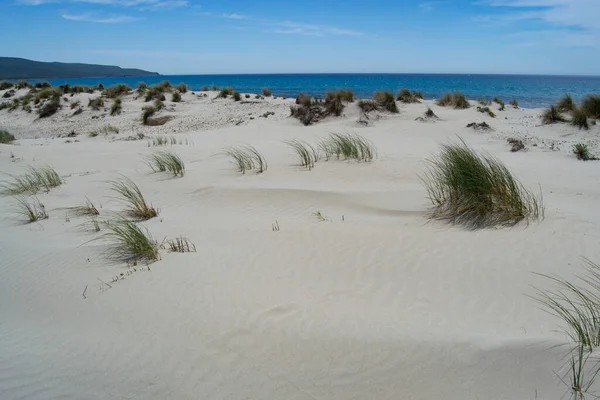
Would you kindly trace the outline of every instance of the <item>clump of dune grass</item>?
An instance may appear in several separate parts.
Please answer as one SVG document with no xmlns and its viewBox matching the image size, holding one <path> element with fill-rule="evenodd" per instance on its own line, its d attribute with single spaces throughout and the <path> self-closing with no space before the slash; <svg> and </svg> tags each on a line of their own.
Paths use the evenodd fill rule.
<svg viewBox="0 0 600 400">
<path fill-rule="evenodd" d="M 497 110 L 501 111 L 505 111 L 505 105 L 504 101 L 503 101 L 500 99 L 495 99 L 497 104 L 499 105 L 499 109 Z"/>
<path fill-rule="evenodd" d="M 106 253 L 110 260 L 131 263 L 139 261 L 145 261 L 150 262 L 160 259 L 159 250 L 159 246 L 148 230 L 137 225 L 132 221 L 125 219 L 115 220 L 106 225 L 108 232 L 100 237 L 111 242 L 110 246 Z"/>
<path fill-rule="evenodd" d="M 574 107 L 575 109 L 575 104 L 571 96 L 572 95 L 566 94 L 560 99 L 556 105 L 556 108 L 561 112 L 568 112 L 573 111 Z"/>
<path fill-rule="evenodd" d="M 434 206 L 429 214 L 429 218 L 444 220 L 473 229 L 496 226 L 512 226 L 524 220 L 528 221 L 543 218 L 544 209 L 542 197 L 535 195 L 524 187 L 501 162 L 490 154 L 479 155 L 462 141 L 458 144 L 443 144 L 441 152 L 428 160 L 428 167 L 421 179 Z"/>
<path fill-rule="evenodd" d="M 346 102 L 353 102 L 354 100 L 354 96 L 352 90 L 348 89 L 341 89 L 343 90 L 338 90 L 335 92 L 336 96 L 337 97 Z"/>
<path fill-rule="evenodd" d="M 110 182 L 112 190 L 120 196 L 118 199 L 126 206 L 125 214 L 130 217 L 139 220 L 147 220 L 157 216 L 159 211 L 146 202 L 138 186 L 131 180 L 128 178 L 124 177 L 120 180 Z"/>
<path fill-rule="evenodd" d="M 16 212 L 20 215 L 29 223 L 35 222 L 39 220 L 47 219 L 49 217 L 45 209 L 45 206 L 41 203 L 37 197 L 33 197 L 31 202 L 25 197 L 19 197 L 17 200 L 17 208 Z"/>
<path fill-rule="evenodd" d="M 488 100 L 483 98 L 480 98 L 476 101 L 482 106 L 489 106 L 493 103 L 492 102 Z"/>
<path fill-rule="evenodd" d="M 164 92 L 170 90 L 164 85 L 162 85 L 158 84 L 160 85 L 155 85 L 147 88 L 144 93 L 144 100 L 147 102 L 154 100 L 158 100 L 165 101 L 166 99 Z"/>
<path fill-rule="evenodd" d="M 217 98 L 226 98 L 229 96 L 233 95 L 234 91 L 231 87 L 228 87 L 221 89 L 218 95 L 217 94 Z"/>
<path fill-rule="evenodd" d="M 325 109 L 322 104 L 310 104 L 312 105 L 290 106 L 291 116 L 299 120 L 306 126 L 310 125 L 317 122 L 326 117 L 327 117 L 328 113 Z"/>
<path fill-rule="evenodd" d="M 241 94 L 237 91 L 233 91 L 232 96 L 235 102 L 236 101 L 241 101 Z"/>
<path fill-rule="evenodd" d="M 592 160 L 596 160 L 598 159 L 590 154 L 587 144 L 582 143 L 578 143 L 574 145 L 573 146 L 573 152 L 576 156 L 578 160 L 587 161 Z"/>
<path fill-rule="evenodd" d="M 417 90 L 413 90 L 413 97 L 417 99 L 423 100 L 424 98 L 423 93 L 421 91 Z"/>
<path fill-rule="evenodd" d="M 36 193 L 42 190 L 46 191 L 59 186 L 63 183 L 59 175 L 53 168 L 48 166 L 44 167 L 28 167 L 28 172 L 22 175 L 14 177 L 12 182 L 4 182 L 0 187 L 4 195 L 11 195 L 27 193 L 32 194 Z"/>
<path fill-rule="evenodd" d="M 519 104 L 518 101 L 513 99 L 509 103 L 513 108 L 517 109 L 519 108 Z"/>
<path fill-rule="evenodd" d="M 466 109 L 470 107 L 470 103 L 468 102 L 463 94 L 458 92 L 455 92 L 451 94 L 447 93 L 442 96 L 438 101 L 438 105 L 448 107 L 446 106 L 451 106 L 457 109 Z"/>
<path fill-rule="evenodd" d="M 181 93 L 178 91 L 174 91 L 171 96 L 171 101 L 174 102 L 181 102 L 182 98 L 181 97 Z"/>
<path fill-rule="evenodd" d="M 5 130 L 0 130 L 0 144 L 11 144 L 15 139 L 14 135 Z"/>
<path fill-rule="evenodd" d="M 377 104 L 372 100 L 360 100 L 358 103 L 358 107 L 366 114 L 373 111 L 377 110 Z"/>
<path fill-rule="evenodd" d="M 175 89 L 181 93 L 187 93 L 188 89 L 186 84 L 182 82 L 177 86 L 175 86 Z"/>
<path fill-rule="evenodd" d="M 160 135 L 152 137 L 152 139 L 148 141 L 148 147 L 155 146 L 160 146 L 181 144 L 188 144 L 188 141 L 186 137 L 185 142 L 186 143 L 184 143 L 183 139 L 180 139 L 178 144 L 177 138 L 174 136 L 163 136 Z"/>
<path fill-rule="evenodd" d="M 14 84 L 10 82 L 6 81 L 2 81 L 1 83 L 0 81 L 0 90 L 4 90 L 13 88 L 14 86 Z"/>
<path fill-rule="evenodd" d="M 88 102 L 88 107 L 92 108 L 92 110 L 97 111 L 104 107 L 104 99 L 101 97 L 98 97 L 94 98 L 90 98 Z"/>
<path fill-rule="evenodd" d="M 408 104 L 413 103 L 420 103 L 419 97 L 418 97 L 413 93 L 410 92 L 410 90 L 403 88 L 405 89 L 400 89 L 397 97 L 397 101 Z M 422 99 L 422 94 L 421 97 Z"/>
<path fill-rule="evenodd" d="M 600 119 L 600 95 L 588 95 L 583 99 L 581 108 L 585 112 L 588 117 L 593 118 Z"/>
<path fill-rule="evenodd" d="M 121 96 L 127 94 L 132 91 L 131 87 L 125 84 L 118 84 L 116 85 L 108 88 L 103 91 L 103 95 L 109 98 L 116 98 Z"/>
<path fill-rule="evenodd" d="M 150 106 L 145 106 L 143 107 L 142 108 L 142 114 L 141 118 L 142 122 L 144 125 L 148 125 L 148 122 L 151 116 L 152 117 L 157 111 L 156 107 Z"/>
<path fill-rule="evenodd" d="M 305 142 L 298 140 L 294 139 L 284 142 L 288 145 L 295 151 L 298 157 L 301 166 L 308 168 L 310 170 L 314 167 L 319 158 L 319 150 L 311 145 Z"/>
<path fill-rule="evenodd" d="M 558 107 L 552 106 L 551 107 L 544 111 L 541 116 L 542 122 L 542 124 L 551 124 L 559 122 L 566 122 L 566 120 L 561 114 Z"/>
<path fill-rule="evenodd" d="M 347 160 L 351 160 L 369 162 L 375 158 L 376 154 L 376 149 L 372 143 L 362 136 L 354 134 L 335 134 L 330 134 L 330 135 L 327 139 L 321 142 L 320 147 L 326 154 L 326 158 L 328 158 L 332 155 L 336 155 L 338 159 L 342 156 Z"/>
<path fill-rule="evenodd" d="M 148 88 L 147 84 L 144 82 L 139 82 L 137 88 L 137 92 L 140 96 L 145 94 L 145 93 Z"/>
<path fill-rule="evenodd" d="M 203 87 L 202 85 L 201 91 L 205 92 L 210 90 L 209 89 L 208 86 L 204 85 Z"/>
<path fill-rule="evenodd" d="M 122 101 L 120 98 L 116 98 L 113 102 L 110 108 L 110 115 L 112 116 L 120 114 L 122 110 Z"/>
<path fill-rule="evenodd" d="M 180 237 L 173 239 L 168 240 L 167 243 L 170 252 L 185 253 L 192 252 L 196 252 L 196 248 L 194 244 L 188 239 L 184 237 L 180 236 Z"/>
<path fill-rule="evenodd" d="M 232 162 L 236 165 L 238 171 L 243 174 L 247 171 L 256 169 L 258 174 L 267 170 L 267 164 L 266 160 L 258 150 L 252 146 L 246 145 L 247 146 L 231 147 L 227 149 L 222 153 L 232 158 Z"/>
<path fill-rule="evenodd" d="M 261 89 L 263 97 L 268 97 L 272 96 L 272 91 L 267 88 L 263 88 Z"/>
<path fill-rule="evenodd" d="M 185 172 L 185 165 L 183 161 L 176 153 L 168 151 L 160 151 L 153 154 L 148 158 L 148 164 L 154 172 L 169 172 L 175 176 L 179 176 L 183 177 Z"/>
<path fill-rule="evenodd" d="M 342 113 L 345 107 L 343 103 L 343 98 L 344 94 L 340 91 L 336 92 L 337 93 L 331 92 L 326 93 L 325 103 L 324 101 L 325 112 L 327 115 L 331 115 L 340 116 Z"/>
<path fill-rule="evenodd" d="M 373 100 L 379 110 L 384 110 L 393 113 L 400 113 L 398 108 L 393 94 L 387 91 L 376 91 L 373 97 Z"/>
<path fill-rule="evenodd" d="M 56 96 L 55 96 L 46 101 L 38 110 L 39 119 L 40 118 L 45 118 L 54 115 L 60 108 L 60 97 Z"/>
<path fill-rule="evenodd" d="M 100 214 L 96 206 L 86 197 L 86 201 L 83 205 L 71 208 L 71 211 L 73 215 L 78 216 L 96 216 Z"/>
<path fill-rule="evenodd" d="M 118 134 L 120 130 L 116 127 L 109 124 L 107 124 L 95 130 L 88 132 L 88 136 L 92 137 L 96 137 L 100 135 L 105 135 L 105 136 L 112 133 L 113 134 Z"/>
<path fill-rule="evenodd" d="M 580 129 L 589 129 L 588 118 L 587 114 L 582 108 L 576 107 L 572 112 L 572 116 L 571 123 L 572 125 L 577 127 Z"/>
<path fill-rule="evenodd" d="M 425 118 L 432 119 L 438 119 L 438 117 L 430 107 L 427 107 L 427 109 L 425 113 L 424 114 Z"/>
</svg>

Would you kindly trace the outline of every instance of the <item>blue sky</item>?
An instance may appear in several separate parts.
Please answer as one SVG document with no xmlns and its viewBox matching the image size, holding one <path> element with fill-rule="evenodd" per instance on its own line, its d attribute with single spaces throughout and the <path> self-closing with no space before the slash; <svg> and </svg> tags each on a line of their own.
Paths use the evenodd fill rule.
<svg viewBox="0 0 600 400">
<path fill-rule="evenodd" d="M 97 63 L 140 68 L 167 74 L 327 72 L 512 73 L 545 74 L 600 74 L 600 0 L 441 0 L 437 1 L 387 0 L 129 0 L 0 0 L 0 8 L 5 39 L 0 47 L 0 55 L 52 61 Z"/>
</svg>

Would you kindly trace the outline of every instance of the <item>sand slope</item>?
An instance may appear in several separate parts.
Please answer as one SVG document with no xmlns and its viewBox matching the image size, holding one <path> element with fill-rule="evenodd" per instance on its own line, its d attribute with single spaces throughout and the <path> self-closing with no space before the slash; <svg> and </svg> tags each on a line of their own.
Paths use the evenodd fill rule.
<svg viewBox="0 0 600 400">
<path fill-rule="evenodd" d="M 585 140 L 596 151 L 599 127 L 583 133 L 567 125 L 540 127 L 537 110 L 509 110 L 492 119 L 473 110 L 458 111 L 431 106 L 442 120 L 428 123 L 414 121 L 425 109 L 424 105 L 401 106 L 401 115 L 375 117 L 367 127 L 359 125 L 356 106 L 348 107 L 344 115 L 307 128 L 287 117 L 290 100 L 267 100 L 255 105 L 204 102 L 176 105 L 176 119 L 162 127 L 140 128 L 138 106 L 108 121 L 123 128 L 121 134 L 102 137 L 52 138 L 70 129 L 59 115 L 52 121 L 33 121 L 33 117 L 0 110 L 0 126 L 14 128 L 21 139 L 14 145 L 0 145 L 0 171 L 11 174 L 21 173 L 27 165 L 51 165 L 64 177 L 65 185 L 39 196 L 51 218 L 36 224 L 22 224 L 12 212 L 14 197 L 0 197 L 0 276 L 0 399 L 133 399 L 557 399 L 568 391 L 554 373 L 563 374 L 565 336 L 555 331 L 559 321 L 537 309 L 526 295 L 534 293 L 529 285 L 548 285 L 531 272 L 571 277 L 583 270 L 582 256 L 599 261 L 600 219 L 600 176 L 597 163 L 578 162 L 570 153 L 570 144 Z M 509 229 L 471 231 L 424 219 L 428 203 L 418 177 L 428 156 L 456 134 L 477 149 L 493 152 L 529 187 L 542 189 L 546 206 L 546 220 Z M 197 253 L 173 254 L 162 251 L 162 260 L 149 266 L 112 264 L 102 256 L 107 244 L 80 228 L 85 219 L 69 215 L 67 208 L 83 204 L 86 196 L 101 207 L 101 218 L 119 209 L 106 183 L 122 174 L 132 178 L 162 214 L 144 224 L 158 240 L 184 235 L 196 243 Z M 319 162 L 311 172 L 299 167 L 285 140 L 293 138 L 315 141 L 331 132 L 356 132 L 370 139 L 378 148 L 379 158 L 369 165 L 335 160 Z M 157 149 L 144 140 L 120 141 L 134 131 L 174 133 L 188 142 L 167 147 L 186 160 L 186 177 L 176 179 L 150 172 L 143 158 Z M 266 173 L 239 175 L 225 156 L 219 154 L 225 146 L 250 143 L 262 152 L 270 165 Z M 506 137 L 524 138 L 528 152 L 510 153 Z M 475 132 L 464 125 L 485 120 L 495 131 Z M 97 122 L 88 118 L 75 123 L 76 130 L 92 129 Z M 232 120 L 252 112 L 255 117 L 238 125 Z M 270 110 L 277 114 L 266 119 L 256 116 Z M 271 230 L 276 220 L 281 231 Z M 321 211 L 325 222 L 313 215 Z"/>
</svg>

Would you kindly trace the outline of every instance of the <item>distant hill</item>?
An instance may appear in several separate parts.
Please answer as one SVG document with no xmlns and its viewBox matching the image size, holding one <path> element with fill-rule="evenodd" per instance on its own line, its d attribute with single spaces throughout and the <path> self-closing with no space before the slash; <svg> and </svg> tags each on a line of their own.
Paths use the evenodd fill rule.
<svg viewBox="0 0 600 400">
<path fill-rule="evenodd" d="M 77 63 L 39 62 L 20 58 L 0 57 L 0 79 L 43 79 L 70 78 L 97 77 L 145 76 L 155 76 L 159 73 L 146 71 L 138 69 L 122 68 L 115 66 L 98 65 Z"/>
</svg>

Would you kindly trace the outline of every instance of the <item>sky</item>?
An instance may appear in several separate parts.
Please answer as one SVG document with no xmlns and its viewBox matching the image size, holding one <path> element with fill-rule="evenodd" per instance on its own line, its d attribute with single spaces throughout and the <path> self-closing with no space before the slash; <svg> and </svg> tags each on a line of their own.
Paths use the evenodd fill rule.
<svg viewBox="0 0 600 400">
<path fill-rule="evenodd" d="M 186 74 L 382 72 L 387 73 L 490 73 L 525 74 L 600 75 L 600 0 L 442 0 L 430 1 L 408 0 L 178 0 L 0 0 L 0 13 L 4 32 L 0 55 L 46 61 L 95 63 L 145 69 L 163 74 Z"/>
</svg>

